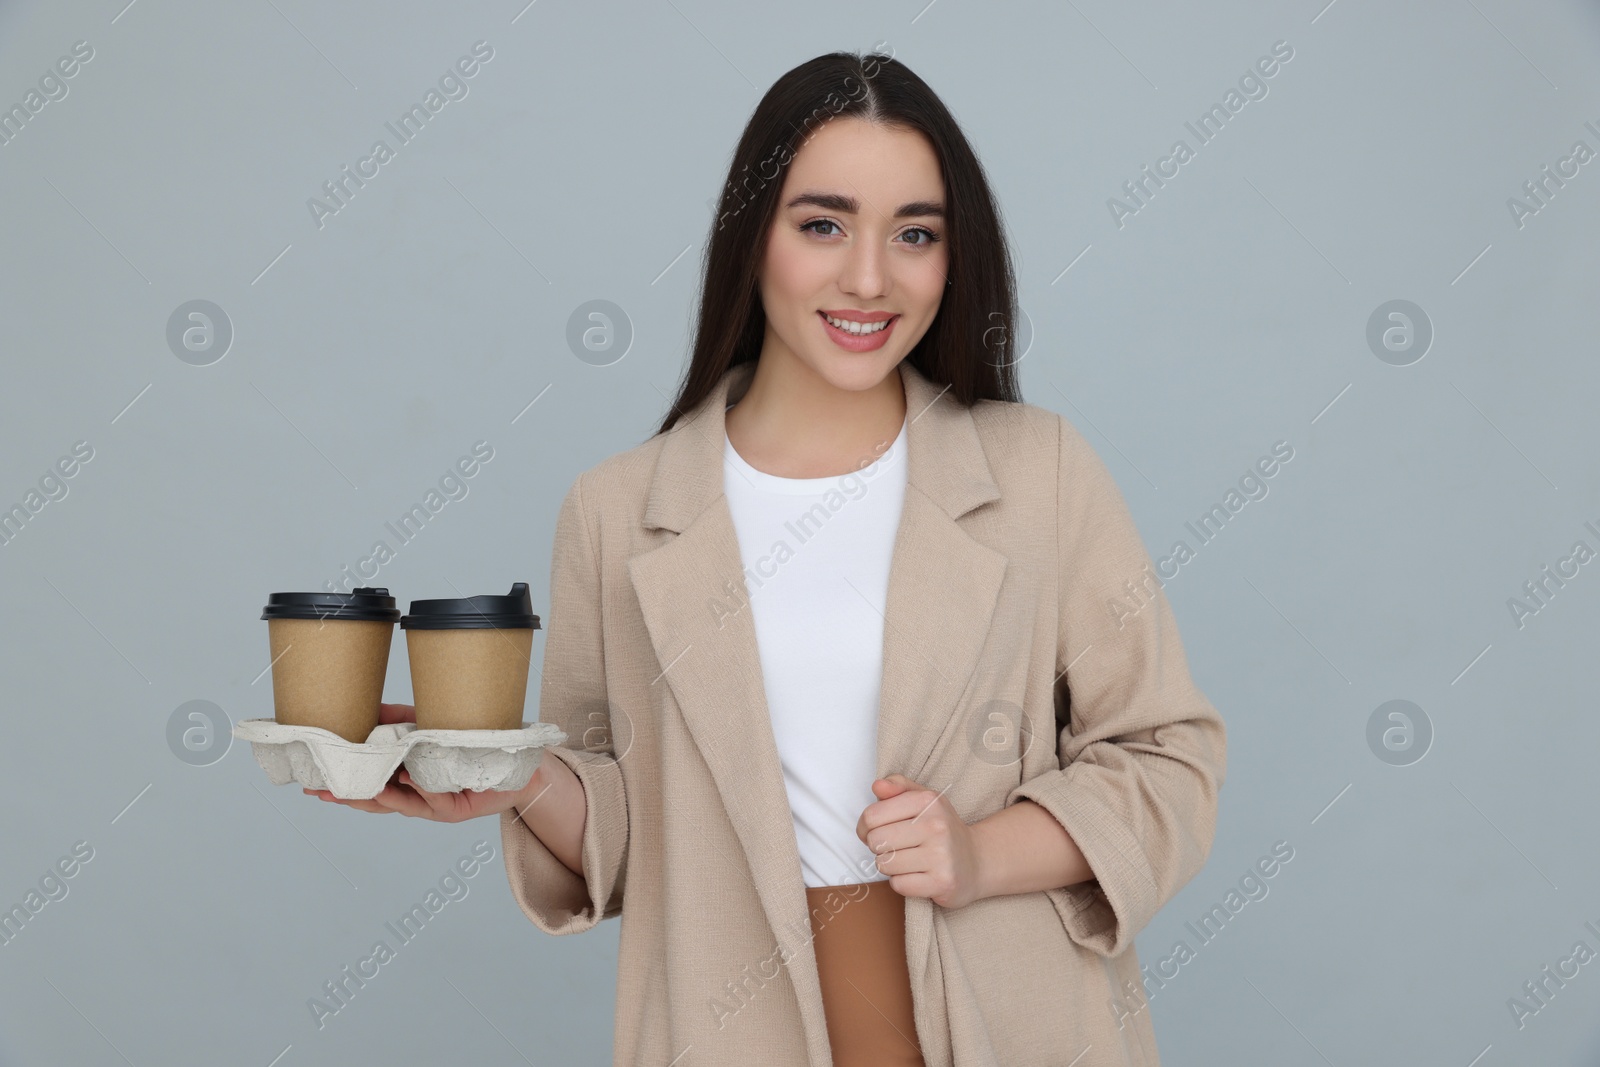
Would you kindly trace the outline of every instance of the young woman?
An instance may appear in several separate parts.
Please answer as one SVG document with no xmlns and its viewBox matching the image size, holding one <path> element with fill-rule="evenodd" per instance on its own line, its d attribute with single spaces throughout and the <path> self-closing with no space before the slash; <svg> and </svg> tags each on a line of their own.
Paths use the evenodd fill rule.
<svg viewBox="0 0 1600 1067">
<path fill-rule="evenodd" d="M 1158 1065 L 1134 936 L 1207 859 L 1225 767 L 1223 722 L 1189 676 L 1174 620 L 1120 492 L 1089 443 L 1062 417 L 1016 396 L 1012 267 L 991 193 L 974 153 L 933 90 L 893 58 L 834 53 L 792 69 L 762 98 L 737 147 L 709 244 L 694 353 L 680 393 L 655 436 L 577 476 L 557 517 L 539 717 L 567 731 L 521 792 L 423 794 L 402 771 L 378 798 L 351 806 L 446 821 L 499 813 L 512 894 L 532 922 L 551 934 L 578 933 L 621 914 L 616 1064 L 1009 1067 Z M 411 718 L 409 706 L 384 705 L 386 722 Z"/>
</svg>

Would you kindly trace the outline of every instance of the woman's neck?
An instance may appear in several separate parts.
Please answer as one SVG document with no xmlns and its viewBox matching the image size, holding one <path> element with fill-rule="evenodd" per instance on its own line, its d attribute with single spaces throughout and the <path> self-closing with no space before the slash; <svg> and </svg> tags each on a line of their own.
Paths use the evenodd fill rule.
<svg viewBox="0 0 1600 1067">
<path fill-rule="evenodd" d="M 897 437 L 906 419 L 906 400 L 898 366 L 893 368 L 878 384 L 862 390 L 839 389 L 803 367 L 789 368 L 787 360 L 761 357 L 745 393 L 725 415 L 726 435 L 739 455 L 758 470 L 779 477 L 802 478 L 827 477 L 855 472 L 878 458 Z"/>
</svg>

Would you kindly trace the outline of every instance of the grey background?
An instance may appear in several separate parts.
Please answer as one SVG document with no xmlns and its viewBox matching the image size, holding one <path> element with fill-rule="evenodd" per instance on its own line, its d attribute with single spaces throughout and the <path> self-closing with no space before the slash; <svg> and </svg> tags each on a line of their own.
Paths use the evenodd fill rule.
<svg viewBox="0 0 1600 1067">
<path fill-rule="evenodd" d="M 0 1059 L 13 1064 L 608 1063 L 618 923 L 576 939 L 543 936 L 510 900 L 494 819 L 453 826 L 356 812 L 269 785 L 242 742 L 205 767 L 178 759 L 166 729 L 185 701 L 213 701 L 233 721 L 272 714 L 262 604 L 269 590 L 317 588 L 353 563 L 479 439 L 495 457 L 376 578 L 404 599 L 501 591 L 523 579 L 545 611 L 554 510 L 578 472 L 650 435 L 684 366 L 699 257 L 728 155 L 759 94 L 792 65 L 833 48 L 893 50 L 945 97 L 989 168 L 1009 224 L 1034 341 L 1020 368 L 1025 398 L 1069 416 L 1104 455 L 1158 558 L 1278 440 L 1295 455 L 1167 587 L 1195 676 L 1229 723 L 1229 769 L 1211 861 L 1137 939 L 1147 967 L 1184 939 L 1196 953 L 1150 1001 L 1165 1064 L 1600 1064 L 1600 963 L 1590 963 L 1520 1029 L 1506 1002 L 1600 924 L 1594 802 L 1600 562 L 1590 562 L 1519 629 L 1506 602 L 1580 540 L 1600 550 L 1600 473 L 1593 423 L 1600 161 L 1591 162 L 1520 228 L 1506 202 L 1580 140 L 1600 150 L 1600 15 L 1592 3 L 1426 2 L 978 5 L 967 0 L 755 9 L 730 3 L 364 5 L 361 11 L 288 0 L 231 5 L 116 0 L 86 4 L 0 3 L 0 103 L 9 108 L 80 39 L 95 55 L 0 154 L 1 502 L 9 508 L 79 439 L 95 456 L 0 554 L 5 605 L 0 902 L 12 906 L 79 840 L 95 854 L 0 955 Z M 480 839 L 496 858 L 322 1030 L 305 1005 Z M 305 206 L 480 39 L 495 53 L 427 128 L 320 229 Z M 1281 39 L 1295 56 L 1122 228 L 1106 205 Z M 174 309 L 196 298 L 219 304 L 235 330 L 230 351 L 207 367 L 181 362 L 165 339 Z M 1368 316 L 1393 298 L 1419 304 L 1435 332 L 1424 358 L 1395 367 L 1367 346 Z M 616 302 L 634 331 L 627 353 L 600 367 L 568 348 L 568 317 L 593 298 Z M 1433 733 L 1396 767 L 1367 742 L 1373 711 L 1395 698 L 1420 706 Z M 1281 840 L 1295 855 L 1209 944 L 1188 930 Z M 386 699 L 410 700 L 403 641 L 397 636 Z"/>
</svg>

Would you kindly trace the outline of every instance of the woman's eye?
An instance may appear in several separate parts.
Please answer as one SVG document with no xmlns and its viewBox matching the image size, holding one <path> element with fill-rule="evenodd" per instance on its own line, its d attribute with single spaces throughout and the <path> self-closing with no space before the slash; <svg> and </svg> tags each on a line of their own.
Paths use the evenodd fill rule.
<svg viewBox="0 0 1600 1067">
<path fill-rule="evenodd" d="M 918 235 L 921 239 L 913 240 L 905 240 L 902 242 L 914 247 L 926 247 L 940 240 L 939 235 L 924 227 L 912 227 L 899 236 L 903 238 Z M 839 233 L 843 232 L 835 221 L 828 219 L 817 219 L 806 222 L 799 227 L 802 232 L 812 232 L 822 236 L 835 236 L 835 232 L 824 232 L 823 227 L 830 227 Z"/>
</svg>

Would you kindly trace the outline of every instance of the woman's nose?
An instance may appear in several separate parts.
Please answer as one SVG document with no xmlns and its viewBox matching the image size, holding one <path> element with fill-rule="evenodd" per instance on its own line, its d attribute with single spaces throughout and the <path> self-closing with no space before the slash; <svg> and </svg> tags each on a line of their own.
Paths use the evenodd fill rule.
<svg viewBox="0 0 1600 1067">
<path fill-rule="evenodd" d="M 888 285 L 888 273 L 884 251 L 874 238 L 857 243 L 848 250 L 844 267 L 840 280 L 840 286 L 843 291 L 867 300 L 879 298 L 886 293 Z"/>
</svg>

